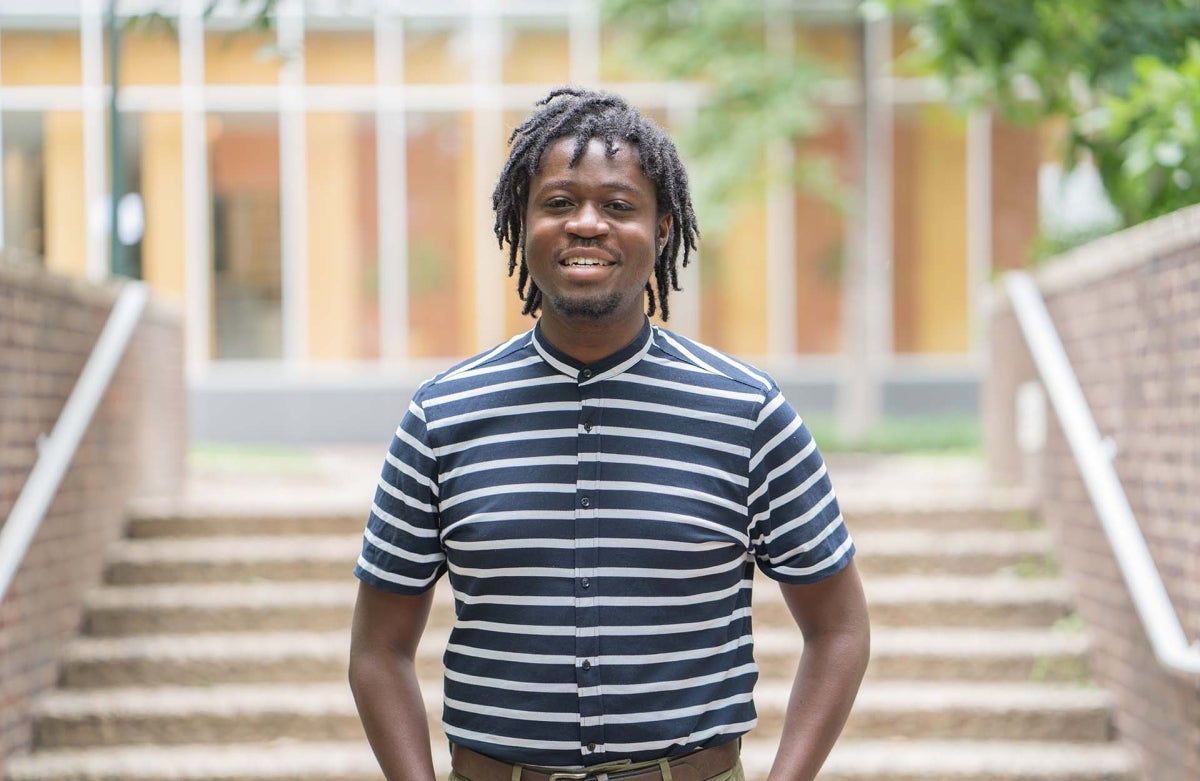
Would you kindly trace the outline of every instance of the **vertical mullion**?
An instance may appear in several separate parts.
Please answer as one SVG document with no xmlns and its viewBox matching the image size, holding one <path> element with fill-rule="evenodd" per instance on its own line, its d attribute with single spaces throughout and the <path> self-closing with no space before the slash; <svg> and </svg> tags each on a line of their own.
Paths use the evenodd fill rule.
<svg viewBox="0 0 1200 781">
<path fill-rule="evenodd" d="M 376 18 L 375 33 L 376 100 L 376 166 L 378 225 L 378 249 L 380 356 L 383 361 L 403 361 L 408 358 L 409 346 L 407 161 L 406 157 L 407 135 L 405 107 L 392 99 L 404 84 L 404 39 L 403 20 L 386 7 Z"/>
<path fill-rule="evenodd" d="M 182 143 L 183 177 L 185 294 L 187 320 L 186 337 L 186 358 L 189 374 L 196 375 L 210 363 L 211 307 L 211 244 L 209 211 L 210 206 L 204 89 L 205 67 L 203 0 L 183 0 L 179 21 L 179 47 L 182 99 Z"/>
<path fill-rule="evenodd" d="M 988 346 L 987 315 L 983 300 L 992 271 L 993 260 L 992 253 L 993 224 L 992 219 L 992 113 L 986 110 L 972 113 L 968 119 L 967 138 L 967 213 L 968 315 L 969 329 L 968 354 L 972 363 L 982 365 Z"/>
<path fill-rule="evenodd" d="M 100 282 L 109 276 L 109 267 L 107 233 L 115 226 L 108 226 L 108 210 L 104 208 L 108 180 L 105 156 L 105 141 L 108 135 L 105 128 L 104 39 L 102 13 L 100 0 L 83 0 L 80 13 L 80 33 L 82 76 L 84 145 L 84 177 L 86 228 L 86 274 L 89 281 Z"/>
<path fill-rule="evenodd" d="M 285 362 L 302 362 L 309 353 L 308 341 L 309 315 L 307 213 L 308 197 L 307 154 L 303 43 L 304 37 L 304 9 L 301 0 L 282 0 L 277 10 L 277 43 L 285 59 L 279 74 L 280 201 L 282 317 L 283 321 L 283 358 Z"/>
<path fill-rule="evenodd" d="M 571 7 L 571 13 L 569 17 L 569 71 L 571 83 L 593 85 L 599 82 L 600 74 L 600 41 L 601 29 L 599 4 L 595 2 L 574 2 Z"/>
<path fill-rule="evenodd" d="M 768 182 L 766 220 L 767 269 L 766 274 L 767 289 L 765 293 L 767 320 L 766 344 L 768 353 L 774 356 L 795 354 L 797 347 L 797 315 L 795 303 L 796 279 L 795 256 L 795 193 L 790 174 L 795 165 L 794 151 L 787 142 L 776 142 L 767 150 L 767 170 Z M 767 5 L 764 21 L 767 27 L 767 44 L 770 53 L 780 62 L 790 62 L 795 50 L 795 32 L 791 12 L 777 0 Z"/>
<path fill-rule="evenodd" d="M 490 198 L 495 176 L 501 165 L 499 146 L 504 131 L 499 97 L 502 71 L 501 24 L 499 12 L 490 0 L 473 0 L 470 22 L 474 53 L 472 67 L 473 117 L 472 149 L 473 153 L 473 192 L 475 235 L 475 304 L 476 316 L 475 351 L 481 350 L 501 340 L 504 332 L 503 286 L 500 258 L 494 247 L 493 217 Z"/>
<path fill-rule="evenodd" d="M 6 241 L 5 225 L 7 208 L 5 180 L 5 166 L 3 121 L 5 114 L 5 107 L 2 66 L 0 66 L 0 253 L 4 252 Z M 2 63 L 3 47 L 3 17 L 0 17 L 0 63 Z"/>
</svg>

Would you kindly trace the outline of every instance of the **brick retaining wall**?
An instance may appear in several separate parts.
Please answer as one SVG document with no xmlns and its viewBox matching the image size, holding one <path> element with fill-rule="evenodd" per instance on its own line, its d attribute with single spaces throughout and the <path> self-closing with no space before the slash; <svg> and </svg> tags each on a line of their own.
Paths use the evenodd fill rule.
<svg viewBox="0 0 1200 781">
<path fill-rule="evenodd" d="M 1102 435 L 1112 438 L 1118 449 L 1114 462 L 1135 514 L 1189 640 L 1200 640 L 1200 209 L 1188 209 L 1086 246 L 1052 263 L 1036 277 Z M 1116 696 L 1118 733 L 1141 753 L 1145 778 L 1157 781 L 1193 781 L 1200 777 L 1200 678 L 1166 672 L 1155 659 L 1072 456 L 1052 410 L 1045 449 L 1034 456 L 1022 456 L 1013 440 L 1015 388 L 1035 376 L 1032 362 L 1008 304 L 998 299 L 992 316 L 992 370 L 985 389 L 985 430 L 992 475 L 1001 482 L 1029 481 L 1037 491 L 1041 513 L 1057 542 L 1062 567 L 1076 591 L 1078 609 L 1094 644 L 1096 678 Z"/>
<path fill-rule="evenodd" d="M 29 706 L 33 697 L 56 683 L 58 653 L 77 631 L 84 593 L 100 580 L 105 546 L 123 533 L 125 503 L 135 495 L 178 491 L 183 480 L 186 442 L 181 318 L 173 310 L 151 301 L 54 500 L 0 608 L 0 775 L 5 757 L 28 750 L 31 740 Z M 36 460 L 38 436 L 50 433 L 115 302 L 118 288 L 92 286 L 47 274 L 40 267 L 0 262 L 0 519 L 7 518 Z"/>
</svg>

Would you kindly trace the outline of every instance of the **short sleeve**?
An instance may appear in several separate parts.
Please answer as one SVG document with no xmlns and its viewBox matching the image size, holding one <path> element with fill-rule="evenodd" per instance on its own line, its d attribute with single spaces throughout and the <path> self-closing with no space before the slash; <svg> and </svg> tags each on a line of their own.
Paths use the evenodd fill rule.
<svg viewBox="0 0 1200 781">
<path fill-rule="evenodd" d="M 383 465 L 363 539 L 362 550 L 353 574 L 367 584 L 391 592 L 413 595 L 424 592 L 432 586 L 445 570 L 445 556 L 439 540 L 437 460 L 428 438 L 424 412 L 420 406 L 418 393 L 394 435 Z"/>
<path fill-rule="evenodd" d="M 807 427 L 781 394 L 777 386 L 772 386 L 767 394 L 756 423 L 750 462 L 749 506 L 751 547 L 759 568 L 772 579 L 797 584 L 816 582 L 836 573 L 846 566 L 854 555 L 854 544 L 845 526 L 825 464 Z"/>
</svg>

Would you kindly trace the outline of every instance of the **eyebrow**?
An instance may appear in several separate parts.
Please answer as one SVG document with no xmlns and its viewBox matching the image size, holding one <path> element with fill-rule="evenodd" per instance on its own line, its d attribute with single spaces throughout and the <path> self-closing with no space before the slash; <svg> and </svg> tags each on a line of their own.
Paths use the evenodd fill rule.
<svg viewBox="0 0 1200 781">
<path fill-rule="evenodd" d="M 630 182 L 619 180 L 611 180 L 601 183 L 600 187 L 604 189 L 613 190 L 618 190 L 638 194 L 638 188 Z M 557 179 L 543 183 L 533 194 L 539 194 L 544 191 L 554 189 L 568 189 L 577 183 L 573 180 L 569 179 Z"/>
</svg>

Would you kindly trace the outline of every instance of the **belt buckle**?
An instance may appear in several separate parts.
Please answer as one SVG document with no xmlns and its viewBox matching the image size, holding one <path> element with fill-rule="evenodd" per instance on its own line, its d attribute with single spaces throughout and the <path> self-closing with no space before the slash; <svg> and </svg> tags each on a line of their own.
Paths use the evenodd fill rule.
<svg viewBox="0 0 1200 781">
<path fill-rule="evenodd" d="M 574 772 L 554 772 L 549 775 L 549 781 L 585 781 L 593 775 L 585 771 L 576 771 Z"/>
</svg>

